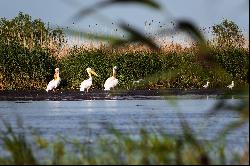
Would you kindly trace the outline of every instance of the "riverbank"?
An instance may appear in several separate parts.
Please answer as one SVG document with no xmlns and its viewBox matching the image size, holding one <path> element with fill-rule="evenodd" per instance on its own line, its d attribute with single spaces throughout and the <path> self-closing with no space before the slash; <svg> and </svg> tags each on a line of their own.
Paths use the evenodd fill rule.
<svg viewBox="0 0 250 166">
<path fill-rule="evenodd" d="M 239 97 L 237 89 L 232 91 L 226 89 L 184 89 L 171 88 L 167 89 L 159 89 L 137 90 L 113 90 L 109 91 L 99 90 L 92 90 L 89 92 L 81 92 L 78 90 L 60 90 L 48 92 L 48 93 L 44 90 L 34 90 L 18 91 L 10 90 L 0 91 L 0 101 L 41 101 L 45 100 L 58 101 L 66 101 L 89 100 L 131 100 L 135 99 L 140 100 L 145 100 L 149 99 L 151 100 L 158 99 L 156 100 L 165 99 L 167 98 L 165 97 L 183 96 L 186 98 L 203 98 L 207 96 L 214 97 L 220 97 L 222 96 L 232 98 L 232 94 L 235 98 Z M 243 98 L 243 95 L 239 96 Z"/>
</svg>

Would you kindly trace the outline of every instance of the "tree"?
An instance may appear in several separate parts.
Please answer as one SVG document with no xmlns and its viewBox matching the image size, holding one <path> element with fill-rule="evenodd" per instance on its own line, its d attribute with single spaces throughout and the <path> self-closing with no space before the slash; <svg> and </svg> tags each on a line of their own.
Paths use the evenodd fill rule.
<svg viewBox="0 0 250 166">
<path fill-rule="evenodd" d="M 60 48 L 64 41 L 64 35 L 62 29 L 58 28 L 52 29 L 51 30 L 49 26 L 46 27 L 45 23 L 40 20 L 41 19 L 34 19 L 33 21 L 30 15 L 20 12 L 16 18 L 9 20 L 2 18 L 0 20 L 0 40 L 1 44 L 12 45 L 10 44 L 17 43 L 31 50 L 35 47 L 39 47 L 46 48 L 50 47 L 51 43 L 56 46 Z"/>
<path fill-rule="evenodd" d="M 219 47 L 227 47 L 225 48 L 234 47 L 243 47 L 245 41 L 242 32 L 236 24 L 232 21 L 225 19 L 219 24 L 212 26 L 212 32 L 214 36 L 215 42 Z"/>
</svg>

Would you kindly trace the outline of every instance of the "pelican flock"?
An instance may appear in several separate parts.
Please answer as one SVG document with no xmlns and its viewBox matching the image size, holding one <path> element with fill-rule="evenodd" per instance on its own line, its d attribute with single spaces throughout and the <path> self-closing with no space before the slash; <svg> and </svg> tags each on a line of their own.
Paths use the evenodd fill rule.
<svg viewBox="0 0 250 166">
<path fill-rule="evenodd" d="M 117 86 L 118 82 L 118 79 L 116 77 L 117 70 L 117 66 L 113 67 L 113 75 L 106 80 L 104 86 L 105 89 L 103 90 L 109 90 Z"/>
<path fill-rule="evenodd" d="M 87 68 L 86 70 L 89 76 L 89 79 L 83 81 L 80 86 L 80 91 L 85 91 L 86 88 L 87 92 L 88 92 L 89 89 L 92 85 L 92 75 L 90 74 L 96 75 L 94 76 L 98 76 L 95 72 L 95 71 L 90 68 Z"/>
<path fill-rule="evenodd" d="M 207 82 L 204 86 L 203 84 L 203 88 L 206 88 L 204 89 L 208 88 L 210 82 L 208 80 Z"/>
<path fill-rule="evenodd" d="M 48 93 L 49 90 L 53 90 L 57 88 L 59 86 L 61 79 L 59 76 L 59 68 L 56 68 L 55 70 L 54 79 L 50 81 L 48 85 L 47 86 L 46 90 Z"/>
<path fill-rule="evenodd" d="M 229 85 L 227 87 L 232 90 L 232 89 L 234 86 L 234 81 L 231 81 L 233 82 Z"/>
<path fill-rule="evenodd" d="M 107 79 L 104 84 L 104 90 L 110 90 L 114 88 L 118 85 L 118 79 L 116 78 L 117 72 L 117 66 L 114 66 L 112 76 Z M 90 68 L 87 68 L 86 70 L 89 76 L 89 78 L 88 79 L 83 81 L 80 85 L 80 91 L 85 91 L 86 88 L 87 93 L 92 85 L 92 75 L 98 76 L 94 70 Z M 49 82 L 46 89 L 47 92 L 55 89 L 60 85 L 61 79 L 59 75 L 60 73 L 59 68 L 56 68 L 55 71 L 54 75 L 54 79 Z M 226 87 L 228 88 L 232 90 L 232 89 L 234 86 L 234 81 L 232 81 L 232 83 Z M 207 83 L 202 87 L 205 88 L 205 89 L 209 87 L 209 81 L 207 81 Z M 141 79 L 137 81 L 132 82 L 134 83 L 132 84 L 138 83 L 142 81 L 142 79 Z"/>
</svg>

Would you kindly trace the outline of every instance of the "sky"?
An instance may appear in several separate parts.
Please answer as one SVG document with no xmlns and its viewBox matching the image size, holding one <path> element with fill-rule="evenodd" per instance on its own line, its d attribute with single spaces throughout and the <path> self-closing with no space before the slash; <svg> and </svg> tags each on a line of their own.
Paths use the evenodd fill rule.
<svg viewBox="0 0 250 166">
<path fill-rule="evenodd" d="M 219 24 L 224 19 L 228 19 L 234 21 L 248 38 L 249 34 L 249 0 L 157 0 L 155 1 L 161 4 L 163 10 L 159 11 L 147 7 L 143 7 L 139 5 L 115 5 L 101 9 L 96 14 L 92 14 L 87 17 L 76 22 L 72 20 L 72 17 L 80 10 L 90 6 L 102 0 L 0 0 L 0 17 L 4 17 L 8 19 L 14 18 L 20 11 L 29 14 L 34 19 L 41 18 L 44 22 L 48 22 L 52 25 L 55 25 L 67 27 L 68 26 L 73 27 L 82 31 L 98 32 L 100 31 L 106 33 L 119 33 L 114 30 L 118 21 L 124 21 L 126 22 L 135 28 L 147 32 L 155 31 L 160 26 L 164 24 L 169 24 L 174 19 L 186 19 L 193 22 L 196 25 L 201 28 L 210 27 L 215 24 Z M 145 21 L 149 22 L 153 20 L 150 27 L 145 27 Z"/>
</svg>

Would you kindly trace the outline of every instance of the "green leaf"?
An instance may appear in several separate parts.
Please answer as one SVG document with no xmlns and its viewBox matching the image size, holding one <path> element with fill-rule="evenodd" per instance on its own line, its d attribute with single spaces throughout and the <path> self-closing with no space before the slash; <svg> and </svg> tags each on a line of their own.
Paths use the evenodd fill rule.
<svg viewBox="0 0 250 166">
<path fill-rule="evenodd" d="M 161 6 L 156 2 L 152 0 L 105 0 L 107 1 L 102 1 L 97 3 L 90 7 L 82 9 L 73 16 L 73 20 L 75 21 L 79 21 L 81 19 L 85 16 L 96 12 L 99 8 L 100 9 L 113 5 L 118 4 L 120 3 L 121 4 L 135 3 L 139 4 L 144 5 L 153 9 L 157 9 L 157 10 L 161 9 Z"/>
<path fill-rule="evenodd" d="M 180 30 L 187 33 L 188 35 L 192 37 L 193 40 L 197 42 L 199 49 L 198 57 L 198 61 L 204 68 L 211 69 L 211 66 L 213 66 L 213 68 L 217 67 L 218 69 L 220 68 L 217 64 L 215 56 L 212 54 L 211 54 L 209 49 L 207 46 L 205 38 L 199 30 L 192 22 L 184 20 L 179 20 L 181 21 L 177 21 L 177 27 L 176 25 L 177 30 Z"/>
<path fill-rule="evenodd" d="M 121 39 L 121 38 L 109 35 L 95 34 L 85 32 L 72 29 L 65 29 L 65 33 L 66 33 L 70 35 L 79 37 L 78 33 L 83 35 L 80 37 L 84 38 L 84 37 L 91 40 L 104 41 L 109 42 L 109 44 L 113 47 L 118 47 L 131 42 L 126 39 Z"/>
<path fill-rule="evenodd" d="M 126 39 L 108 35 L 103 35 L 87 33 L 82 31 L 75 30 L 70 28 L 66 28 L 64 32 L 70 35 L 77 36 L 79 37 L 79 34 L 82 34 L 82 38 L 83 37 L 90 39 L 102 41 L 108 41 L 114 47 L 118 47 L 127 44 L 137 42 L 145 43 L 147 45 L 152 49 L 155 50 L 159 50 L 159 48 L 157 44 L 151 39 L 147 37 L 143 34 L 136 30 L 128 26 L 124 23 L 119 24 L 119 25 L 124 31 L 128 33 L 128 38 Z"/>
<path fill-rule="evenodd" d="M 181 21 L 177 21 L 177 30 L 179 30 L 183 31 L 187 33 L 196 41 L 200 43 L 205 43 L 205 40 L 202 34 L 198 29 L 198 28 L 194 26 L 194 24 L 189 21 L 183 20 L 179 20 Z"/>
<path fill-rule="evenodd" d="M 114 3 L 136 3 L 147 6 L 148 7 L 159 10 L 160 8 L 161 10 L 161 7 L 158 3 L 153 0 L 110 0 Z"/>
<path fill-rule="evenodd" d="M 160 50 L 160 49 L 156 43 L 151 39 L 147 37 L 143 34 L 136 30 L 128 26 L 126 25 L 128 24 L 122 23 L 118 25 L 125 31 L 128 32 L 130 36 L 128 40 L 130 42 L 141 42 L 146 44 L 151 48 L 154 50 Z"/>
<path fill-rule="evenodd" d="M 216 136 L 214 140 L 218 140 L 222 138 L 223 138 L 229 134 L 229 132 L 231 132 L 237 129 L 238 129 L 245 124 L 247 123 L 243 120 L 238 120 L 240 121 L 233 122 L 227 125 L 219 132 L 218 133 L 220 134 L 216 135 Z"/>
</svg>

